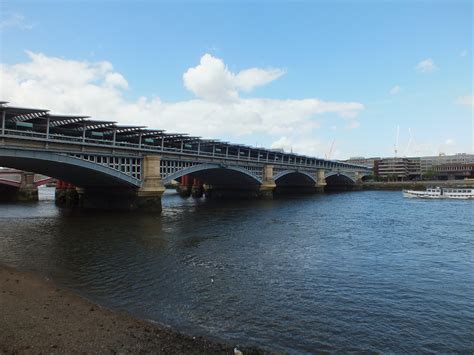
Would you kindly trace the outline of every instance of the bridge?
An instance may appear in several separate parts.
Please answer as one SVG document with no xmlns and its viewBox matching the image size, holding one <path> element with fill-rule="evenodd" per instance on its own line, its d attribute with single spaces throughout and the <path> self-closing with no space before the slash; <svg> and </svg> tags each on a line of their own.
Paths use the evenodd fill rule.
<svg viewBox="0 0 474 355">
<path fill-rule="evenodd" d="M 38 199 L 38 187 L 46 184 L 53 183 L 56 181 L 55 179 L 44 175 L 21 171 L 16 169 L 4 169 L 0 168 L 0 200 L 4 201 L 6 200 L 29 201 Z"/>
<path fill-rule="evenodd" d="M 109 208 L 113 207 L 130 209 L 141 208 L 160 211 L 164 185 L 173 181 L 180 181 L 179 191 L 184 196 L 190 195 L 201 196 L 204 190 L 208 196 L 250 196 L 271 198 L 275 191 L 290 189 L 313 191 L 335 188 L 350 188 L 371 171 L 367 167 L 286 152 L 202 138 L 179 133 L 172 133 L 140 126 L 125 126 L 109 121 L 94 120 L 87 116 L 50 114 L 49 110 L 9 106 L 6 102 L 0 102 L 1 125 L 0 138 L 0 166 L 12 168 L 49 176 L 74 185 L 79 203 L 85 207 Z"/>
</svg>

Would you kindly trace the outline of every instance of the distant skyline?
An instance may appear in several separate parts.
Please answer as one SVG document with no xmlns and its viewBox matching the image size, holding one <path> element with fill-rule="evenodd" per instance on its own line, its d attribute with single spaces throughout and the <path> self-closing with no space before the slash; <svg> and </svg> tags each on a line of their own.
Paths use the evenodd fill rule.
<svg viewBox="0 0 474 355">
<path fill-rule="evenodd" d="M 474 151 L 473 86 L 473 1 L 390 1 L 242 2 L 186 1 L 173 2 L 129 1 L 53 1 L 35 2 L 2 0 L 0 12 L 0 99 L 21 106 L 43 107 L 56 113 L 81 114 L 125 124 L 141 125 L 231 142 L 275 148 L 322 157 L 334 146 L 331 159 L 343 159 L 355 156 L 393 156 L 399 129 L 398 156 L 435 155 Z"/>
</svg>

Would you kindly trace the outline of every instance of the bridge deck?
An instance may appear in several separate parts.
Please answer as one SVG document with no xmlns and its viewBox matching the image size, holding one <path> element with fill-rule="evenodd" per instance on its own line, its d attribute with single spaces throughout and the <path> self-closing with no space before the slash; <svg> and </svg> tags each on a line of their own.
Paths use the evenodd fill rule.
<svg viewBox="0 0 474 355">
<path fill-rule="evenodd" d="M 0 110 L 2 119 L 1 124 L 1 135 L 3 146 L 9 146 L 43 148 L 48 150 L 65 151 L 92 151 L 106 155 L 114 155 L 118 153 L 122 155 L 141 156 L 149 154 L 157 154 L 175 156 L 179 155 L 181 158 L 200 159 L 206 158 L 232 162 L 249 162 L 259 164 L 270 164 L 300 168 L 351 169 L 361 171 L 369 171 L 367 167 L 362 166 L 262 148 L 192 137 L 186 134 L 168 133 L 162 130 L 146 129 L 140 126 L 119 126 L 114 122 L 90 120 L 85 116 L 72 116 L 50 115 L 47 110 L 12 107 L 2 104 Z"/>
</svg>

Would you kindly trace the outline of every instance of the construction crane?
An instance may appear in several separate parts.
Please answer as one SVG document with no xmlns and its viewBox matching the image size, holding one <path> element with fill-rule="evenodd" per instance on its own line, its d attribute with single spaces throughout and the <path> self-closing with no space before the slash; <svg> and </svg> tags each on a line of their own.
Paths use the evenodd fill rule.
<svg viewBox="0 0 474 355">
<path fill-rule="evenodd" d="M 327 154 L 325 154 L 325 159 L 328 159 L 328 161 L 331 157 L 333 151 L 335 140 L 334 138 L 331 144 L 330 148 Z"/>
<path fill-rule="evenodd" d="M 396 158 L 398 153 L 399 137 L 400 130 L 400 126 L 398 124 L 397 128 L 396 141 L 394 148 L 394 157 Z"/>
</svg>

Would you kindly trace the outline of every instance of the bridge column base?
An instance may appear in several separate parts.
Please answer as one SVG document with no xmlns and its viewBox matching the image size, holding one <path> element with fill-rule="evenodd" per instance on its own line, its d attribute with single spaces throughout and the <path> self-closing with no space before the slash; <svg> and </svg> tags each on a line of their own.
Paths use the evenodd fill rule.
<svg viewBox="0 0 474 355">
<path fill-rule="evenodd" d="M 148 212 L 157 213 L 162 211 L 161 197 L 165 190 L 160 173 L 160 165 L 161 157 L 157 155 L 144 156 L 143 169 L 143 185 L 137 190 L 134 201 L 131 205 L 131 209 L 137 209 Z"/>
<path fill-rule="evenodd" d="M 261 185 L 258 191 L 258 197 L 262 199 L 273 199 L 274 194 L 274 190 L 276 186 L 276 184 L 272 183 L 274 184 L 265 184 Z"/>
<path fill-rule="evenodd" d="M 24 172 L 22 175 L 16 198 L 17 201 L 38 201 L 38 189 L 34 183 L 34 173 Z"/>
<path fill-rule="evenodd" d="M 191 194 L 193 198 L 199 198 L 203 197 L 204 193 L 204 188 L 201 186 L 193 186 L 191 190 Z"/>
<path fill-rule="evenodd" d="M 180 185 L 177 186 L 176 190 L 180 196 L 186 198 L 191 196 L 192 190 L 190 186 L 180 184 Z"/>
<path fill-rule="evenodd" d="M 324 193 L 325 191 L 326 183 L 322 184 L 316 184 L 315 187 L 315 192 L 318 193 Z"/>
<path fill-rule="evenodd" d="M 259 192 L 256 186 L 244 188 L 237 188 L 230 186 L 209 185 L 205 185 L 204 193 L 206 198 L 213 199 L 253 199 L 259 197 Z"/>
<path fill-rule="evenodd" d="M 60 207 L 65 207 L 69 208 L 78 206 L 79 204 L 79 196 L 78 191 L 74 188 L 56 188 L 55 193 L 55 204 Z"/>
<path fill-rule="evenodd" d="M 317 193 L 323 193 L 325 192 L 325 188 L 327 184 L 325 176 L 325 170 L 323 169 L 319 169 L 316 174 L 316 181 L 315 188 Z"/>
<path fill-rule="evenodd" d="M 18 190 L 16 200 L 25 202 L 28 201 L 38 201 L 38 190 L 35 186 L 34 188 L 21 188 Z"/>
<path fill-rule="evenodd" d="M 203 183 L 198 179 L 193 179 L 193 184 L 191 188 L 191 196 L 194 198 L 201 198 L 204 194 L 204 190 Z"/>
<path fill-rule="evenodd" d="M 156 213 L 160 213 L 162 210 L 162 206 L 161 197 L 164 191 L 159 192 L 157 191 L 153 193 L 147 193 L 145 194 L 138 191 L 136 196 L 135 203 L 130 206 L 133 211 L 134 209 L 149 212 Z"/>
<path fill-rule="evenodd" d="M 273 165 L 265 165 L 262 172 L 262 178 L 263 182 L 259 187 L 258 193 L 258 197 L 262 199 L 273 199 L 274 191 L 276 187 L 276 184 L 274 178 L 273 169 Z"/>
<path fill-rule="evenodd" d="M 161 198 L 165 188 L 153 191 L 140 189 L 106 188 L 101 189 L 95 188 L 81 189 L 77 190 L 77 199 L 74 204 L 71 196 L 70 198 L 71 203 L 62 204 L 63 207 L 77 207 L 85 209 L 98 210 L 114 210 L 133 211 L 137 210 L 155 213 L 160 213 L 162 209 Z M 64 196 L 62 200 L 67 201 L 68 196 Z"/>
</svg>

